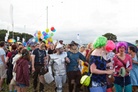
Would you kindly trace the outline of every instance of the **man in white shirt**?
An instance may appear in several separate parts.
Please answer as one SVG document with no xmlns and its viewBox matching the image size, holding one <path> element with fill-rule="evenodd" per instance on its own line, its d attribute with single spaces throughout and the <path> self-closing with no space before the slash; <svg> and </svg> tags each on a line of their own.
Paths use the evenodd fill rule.
<svg viewBox="0 0 138 92">
<path fill-rule="evenodd" d="M 2 89 L 2 85 L 4 80 L 5 77 L 6 79 L 6 68 L 7 66 L 5 61 L 6 55 L 6 54 L 3 48 L 4 48 L 5 44 L 4 41 L 1 41 L 0 44 L 0 91 L 4 90 Z"/>
</svg>

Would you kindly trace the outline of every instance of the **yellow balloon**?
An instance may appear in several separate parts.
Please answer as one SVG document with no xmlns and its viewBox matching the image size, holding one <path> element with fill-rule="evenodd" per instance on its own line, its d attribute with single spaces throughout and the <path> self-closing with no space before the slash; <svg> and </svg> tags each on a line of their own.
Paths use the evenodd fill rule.
<svg viewBox="0 0 138 92">
<path fill-rule="evenodd" d="M 50 38 L 50 42 L 53 42 L 53 40 L 54 39 Z"/>
<path fill-rule="evenodd" d="M 47 41 L 50 42 L 50 38 L 48 38 Z"/>
<path fill-rule="evenodd" d="M 40 34 L 39 36 L 38 34 L 38 38 L 41 38 Z"/>
<path fill-rule="evenodd" d="M 46 33 L 50 32 L 49 31 L 49 29 L 46 29 Z"/>
<path fill-rule="evenodd" d="M 45 40 L 45 43 L 48 44 L 48 42 L 49 41 Z"/>
</svg>

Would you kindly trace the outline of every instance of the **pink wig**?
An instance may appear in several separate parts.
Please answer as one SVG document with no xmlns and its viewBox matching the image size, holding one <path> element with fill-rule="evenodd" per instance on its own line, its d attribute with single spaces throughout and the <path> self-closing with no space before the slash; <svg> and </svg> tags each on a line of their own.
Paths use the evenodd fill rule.
<svg viewBox="0 0 138 92">
<path fill-rule="evenodd" d="M 116 45 L 116 51 L 119 52 L 119 48 L 123 46 L 125 47 L 125 50 L 127 50 L 127 43 L 125 42 L 118 42 Z"/>
</svg>

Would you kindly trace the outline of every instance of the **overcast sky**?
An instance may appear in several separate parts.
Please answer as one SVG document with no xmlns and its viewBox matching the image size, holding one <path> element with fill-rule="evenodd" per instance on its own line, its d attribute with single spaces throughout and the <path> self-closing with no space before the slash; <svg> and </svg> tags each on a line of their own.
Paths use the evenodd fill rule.
<svg viewBox="0 0 138 92">
<path fill-rule="evenodd" d="M 19 32 L 25 32 L 33 35 L 36 31 L 36 30 L 40 30 L 43 31 L 46 29 L 47 21 L 46 22 L 47 17 L 46 6 L 48 6 L 48 26 L 49 28 L 53 26 L 55 27 L 56 31 L 54 34 L 53 39 L 63 39 L 66 43 L 70 42 L 73 40 L 79 41 L 77 39 L 77 34 L 81 35 L 80 36 L 80 40 L 84 43 L 93 42 L 96 37 L 110 32 L 116 35 L 118 40 L 124 41 L 128 41 L 134 43 L 138 38 L 138 0 L 0 0 L 0 29 L 5 29 L 12 30 L 11 21 L 10 6 L 12 3 L 13 7 L 13 8 L 14 31 Z"/>
</svg>

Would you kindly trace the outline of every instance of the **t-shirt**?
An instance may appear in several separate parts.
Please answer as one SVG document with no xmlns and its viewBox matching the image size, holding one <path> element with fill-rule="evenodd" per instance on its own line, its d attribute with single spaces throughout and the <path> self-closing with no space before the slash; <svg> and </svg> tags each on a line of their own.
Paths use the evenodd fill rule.
<svg viewBox="0 0 138 92">
<path fill-rule="evenodd" d="M 7 57 L 11 58 L 13 56 L 11 55 L 15 55 L 13 57 L 17 54 L 17 51 L 11 51 L 13 52 L 8 52 Z"/>
<path fill-rule="evenodd" d="M 99 56 L 94 56 L 93 54 L 90 58 L 90 65 L 94 63 L 97 67 L 97 69 L 102 70 L 106 70 L 106 61 L 103 57 Z M 106 81 L 106 74 L 93 74 L 92 77 L 92 81 L 99 83 L 105 83 Z"/>
<path fill-rule="evenodd" d="M 44 58 L 46 55 L 46 51 L 45 50 L 41 50 L 38 48 L 34 50 L 33 53 L 35 56 L 34 62 L 36 63 L 40 63 L 43 64 L 44 62 Z"/>
<path fill-rule="evenodd" d="M 82 61 L 86 61 L 86 59 L 80 52 L 74 53 L 73 53 L 69 51 L 68 50 L 67 55 L 68 59 L 69 57 L 70 63 L 67 64 L 67 72 L 72 71 L 76 71 L 80 70 L 78 66 L 79 64 L 78 60 L 81 59 Z"/>
<path fill-rule="evenodd" d="M 6 58 L 6 54 L 3 48 L 0 48 L 0 56 L 3 55 L 4 55 L 4 58 Z M 0 64 L 3 64 L 3 62 L 1 58 L 0 59 Z"/>
</svg>

